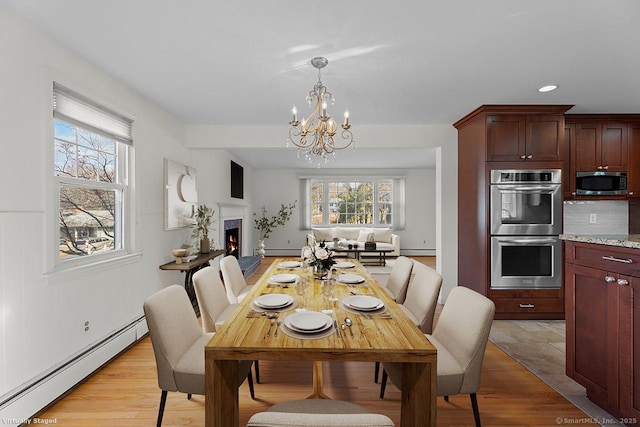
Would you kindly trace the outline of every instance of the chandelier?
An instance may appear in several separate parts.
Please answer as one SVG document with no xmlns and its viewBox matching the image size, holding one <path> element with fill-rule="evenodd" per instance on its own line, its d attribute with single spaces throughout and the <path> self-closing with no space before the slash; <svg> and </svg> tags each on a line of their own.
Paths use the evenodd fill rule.
<svg viewBox="0 0 640 427">
<path fill-rule="evenodd" d="M 290 123 L 289 136 L 287 140 L 287 147 L 291 142 L 298 148 L 298 154 L 304 153 L 305 158 L 310 164 L 314 159 L 318 159 L 318 168 L 323 160 L 325 164 L 329 161 L 329 155 L 335 156 L 336 150 L 341 150 L 351 146 L 354 142 L 349 122 L 349 114 L 348 109 L 344 115 L 344 119 L 339 137 L 334 138 L 338 130 L 337 124 L 327 111 L 327 106 L 329 102 L 333 105 L 335 101 L 334 97 L 321 82 L 321 70 L 329 63 L 326 57 L 316 57 L 311 60 L 311 65 L 318 70 L 318 81 L 306 97 L 307 103 L 311 105 L 315 104 L 313 111 L 307 118 L 303 117 L 301 121 L 298 120 L 297 109 L 294 104 L 292 111 L 293 119 Z"/>
</svg>

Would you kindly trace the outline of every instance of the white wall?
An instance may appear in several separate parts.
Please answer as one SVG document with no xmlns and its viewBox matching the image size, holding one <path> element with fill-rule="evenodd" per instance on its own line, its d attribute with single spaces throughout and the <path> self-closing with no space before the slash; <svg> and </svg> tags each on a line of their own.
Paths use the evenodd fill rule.
<svg viewBox="0 0 640 427">
<path fill-rule="evenodd" d="M 0 6 L 0 106 L 0 122 L 2 151 L 0 173 L 2 185 L 0 201 L 0 401 L 17 389 L 141 315 L 144 297 L 169 284 L 183 282 L 182 274 L 162 271 L 157 266 L 172 259 L 170 251 L 187 239 L 190 230 L 163 231 L 163 157 L 189 164 L 189 151 L 184 146 L 184 126 L 161 109 Z M 51 102 L 53 79 L 134 117 L 135 174 L 131 183 L 135 191 L 136 218 L 134 251 L 142 255 L 127 263 L 109 264 L 90 272 L 63 275 L 48 275 L 47 258 L 50 232 L 46 225 L 57 216 L 48 190 L 53 168 L 51 162 L 53 152 Z M 22 415 L 0 411 L 2 418 Z M 90 321 L 90 331 L 84 332 L 84 321 Z"/>
</svg>

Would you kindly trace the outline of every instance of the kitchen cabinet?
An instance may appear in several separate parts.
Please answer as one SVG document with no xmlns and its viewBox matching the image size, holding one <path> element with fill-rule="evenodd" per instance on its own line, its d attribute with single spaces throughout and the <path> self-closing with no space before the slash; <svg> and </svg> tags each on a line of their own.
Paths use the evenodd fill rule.
<svg viewBox="0 0 640 427">
<path fill-rule="evenodd" d="M 564 289 L 490 289 L 491 270 L 490 201 L 490 170 L 495 169 L 561 169 L 565 175 L 563 158 L 569 151 L 565 143 L 564 113 L 573 106 L 567 105 L 483 105 L 455 123 L 458 135 L 458 284 L 472 289 L 492 299 L 496 306 L 495 319 L 564 319 Z"/>
<path fill-rule="evenodd" d="M 533 115 L 518 115 L 502 114 L 500 115 L 492 115 L 487 117 L 487 160 L 492 161 L 556 161 L 561 160 L 563 155 L 564 127 L 564 118 L 561 114 L 555 115 L 551 114 Z"/>
<path fill-rule="evenodd" d="M 628 197 L 631 198 L 640 199 L 640 121 L 635 121 L 628 124 Z"/>
<path fill-rule="evenodd" d="M 575 171 L 619 171 L 626 172 L 627 168 L 628 151 L 627 128 L 626 124 L 622 123 L 598 122 L 587 122 L 585 123 L 577 123 L 575 129 L 576 134 L 574 151 L 575 167 Z"/>
<path fill-rule="evenodd" d="M 640 418 L 640 249 L 567 241 L 565 249 L 566 335 L 566 374 L 585 387 L 589 399 L 613 414 L 622 418 Z"/>
</svg>

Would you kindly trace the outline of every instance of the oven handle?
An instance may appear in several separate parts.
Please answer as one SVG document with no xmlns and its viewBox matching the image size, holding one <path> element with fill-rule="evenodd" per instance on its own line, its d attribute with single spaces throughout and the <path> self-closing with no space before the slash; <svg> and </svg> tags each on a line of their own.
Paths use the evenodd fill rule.
<svg viewBox="0 0 640 427">
<path fill-rule="evenodd" d="M 541 186 L 520 186 L 502 185 L 498 185 L 497 188 L 501 190 L 508 190 L 520 192 L 530 193 L 535 192 L 537 193 L 542 191 L 551 193 L 557 191 L 558 187 L 559 189 L 561 185 L 555 184 L 551 185 Z"/>
<path fill-rule="evenodd" d="M 531 244 L 548 243 L 553 244 L 557 242 L 557 239 L 498 239 L 498 242 L 503 243 L 511 243 L 522 244 L 533 243 Z"/>
</svg>

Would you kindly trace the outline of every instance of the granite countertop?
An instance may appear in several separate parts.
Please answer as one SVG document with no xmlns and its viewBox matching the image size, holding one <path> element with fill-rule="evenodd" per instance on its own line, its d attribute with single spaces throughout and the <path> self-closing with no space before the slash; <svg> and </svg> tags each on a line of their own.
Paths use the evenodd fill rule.
<svg viewBox="0 0 640 427">
<path fill-rule="evenodd" d="M 640 234 L 612 235 L 583 235 L 561 234 L 560 239 L 564 240 L 588 243 L 623 247 L 640 249 Z"/>
</svg>

